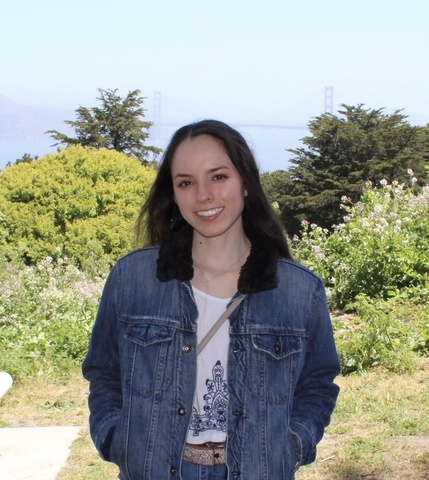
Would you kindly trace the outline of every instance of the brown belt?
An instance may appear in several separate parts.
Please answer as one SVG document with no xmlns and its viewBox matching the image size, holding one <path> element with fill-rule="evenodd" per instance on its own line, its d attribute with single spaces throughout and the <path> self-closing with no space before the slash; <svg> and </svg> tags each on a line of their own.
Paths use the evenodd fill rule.
<svg viewBox="0 0 429 480">
<path fill-rule="evenodd" d="M 223 443 L 192 444 L 186 443 L 184 451 L 183 458 L 185 461 L 200 465 L 207 466 L 212 466 L 226 463 L 226 453 L 225 444 Z"/>
</svg>

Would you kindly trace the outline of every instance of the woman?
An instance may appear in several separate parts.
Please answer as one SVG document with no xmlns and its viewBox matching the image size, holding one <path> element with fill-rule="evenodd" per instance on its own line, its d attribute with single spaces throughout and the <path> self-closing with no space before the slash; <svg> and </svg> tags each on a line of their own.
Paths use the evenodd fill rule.
<svg viewBox="0 0 429 480">
<path fill-rule="evenodd" d="M 166 150 L 154 185 L 137 221 L 137 237 L 155 246 L 133 252 L 121 259 L 112 270 L 105 286 L 83 371 L 90 384 L 89 408 L 92 438 L 102 458 L 118 464 L 122 480 L 210 479 L 291 480 L 299 466 L 312 462 L 337 398 L 339 388 L 332 382 L 339 370 L 323 282 L 317 276 L 291 259 L 284 233 L 263 192 L 254 158 L 243 137 L 235 130 L 220 121 L 206 120 L 178 129 Z M 241 302 L 220 327 L 201 352 L 197 354 L 197 345 L 229 304 L 238 298 Z"/>
</svg>

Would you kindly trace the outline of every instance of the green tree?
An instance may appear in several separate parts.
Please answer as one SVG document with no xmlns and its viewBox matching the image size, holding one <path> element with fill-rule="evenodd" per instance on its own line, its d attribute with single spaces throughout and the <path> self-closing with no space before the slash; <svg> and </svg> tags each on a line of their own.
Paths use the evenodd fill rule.
<svg viewBox="0 0 429 480">
<path fill-rule="evenodd" d="M 293 216 L 289 216 L 288 213 L 290 211 L 291 203 L 290 194 L 294 188 L 294 183 L 288 172 L 284 170 L 277 170 L 273 172 L 266 172 L 261 175 L 261 181 L 264 189 L 271 203 L 276 205 L 277 212 L 286 228 L 286 233 L 290 236 L 300 230 L 300 226 L 301 220 L 296 209 Z"/>
<path fill-rule="evenodd" d="M 39 158 L 37 155 L 33 156 L 31 154 L 25 153 L 22 157 L 15 160 L 15 162 L 8 162 L 6 163 L 6 167 L 8 167 L 14 164 L 25 163 L 29 163 L 35 161 Z"/>
<path fill-rule="evenodd" d="M 56 259 L 63 256 L 73 259 L 81 267 L 89 269 L 98 262 L 111 264 L 132 248 L 134 224 L 141 206 L 155 177 L 156 171 L 153 165 L 142 165 L 138 160 L 117 152 L 101 149 L 93 149 L 77 146 L 64 149 L 55 154 L 51 154 L 31 163 L 20 163 L 7 168 L 0 176 L 0 253 L 12 260 L 19 259 L 31 266 L 47 256 Z"/>
<path fill-rule="evenodd" d="M 370 180 L 376 186 L 383 179 L 389 181 L 408 181 L 408 170 L 412 170 L 418 181 L 416 188 L 427 182 L 428 176 L 424 166 L 429 164 L 429 126 L 423 127 L 411 126 L 404 115 L 397 111 L 390 115 L 384 114 L 382 109 L 375 110 L 365 109 L 361 104 L 356 107 L 343 105 L 338 115 L 324 114 L 313 119 L 309 124 L 311 136 L 304 137 L 302 141 L 305 147 L 288 150 L 294 155 L 290 161 L 292 165 L 283 175 L 278 172 L 263 175 L 263 183 L 271 200 L 279 203 L 282 219 L 290 235 L 299 233 L 301 219 L 328 229 L 341 222 L 344 212 L 341 208 L 341 198 L 345 196 L 356 202 L 361 196 L 365 183 Z"/>
<path fill-rule="evenodd" d="M 105 148 L 127 154 L 138 159 L 142 162 L 150 161 L 150 156 L 155 157 L 162 151 L 158 147 L 144 145 L 153 122 L 143 121 L 145 110 L 143 106 L 145 97 L 140 96 L 140 90 L 130 91 L 125 98 L 121 98 L 116 90 L 107 90 L 99 89 L 100 96 L 96 98 L 101 102 L 101 106 L 89 108 L 80 106 L 76 111 L 77 120 L 68 120 L 64 122 L 75 129 L 76 137 L 74 138 L 54 130 L 46 131 L 58 142 L 53 145 L 81 145 L 85 147 Z"/>
</svg>

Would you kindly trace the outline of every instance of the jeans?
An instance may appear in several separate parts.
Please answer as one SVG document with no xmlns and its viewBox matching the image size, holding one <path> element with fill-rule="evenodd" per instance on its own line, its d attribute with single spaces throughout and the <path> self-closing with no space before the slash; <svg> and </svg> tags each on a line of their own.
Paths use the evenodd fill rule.
<svg viewBox="0 0 429 480">
<path fill-rule="evenodd" d="M 203 466 L 194 464 L 189 462 L 183 461 L 182 464 L 182 480 L 227 480 L 227 468 L 225 464 L 221 465 L 209 466 Z"/>
</svg>

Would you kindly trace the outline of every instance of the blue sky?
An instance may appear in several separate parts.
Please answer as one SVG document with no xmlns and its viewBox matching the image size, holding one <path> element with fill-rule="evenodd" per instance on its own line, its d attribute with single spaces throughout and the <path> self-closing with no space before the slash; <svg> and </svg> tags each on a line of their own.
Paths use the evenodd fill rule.
<svg viewBox="0 0 429 480">
<path fill-rule="evenodd" d="M 0 20 L 0 38 L 2 53 L 0 72 L 0 94 L 21 103 L 74 110 L 80 105 L 96 106 L 97 88 L 118 88 L 121 95 L 138 88 L 146 98 L 147 118 L 154 119 L 154 91 L 161 92 L 161 121 L 179 125 L 203 118 L 217 118 L 233 124 L 273 124 L 305 127 L 311 118 L 323 113 L 325 86 L 333 86 L 334 114 L 342 103 L 351 105 L 364 104 L 369 108 L 385 108 L 387 113 L 402 108 L 412 124 L 424 125 L 429 122 L 429 2 L 425 0 L 299 0 L 267 0 L 260 2 L 237 0 L 200 1 L 178 0 L 5 0 Z M 297 147 L 306 130 L 269 129 L 239 127 L 254 149 L 262 170 L 286 168 L 289 155 L 284 149 Z M 175 127 L 162 129 L 160 137 L 151 139 L 163 148 Z"/>
</svg>

